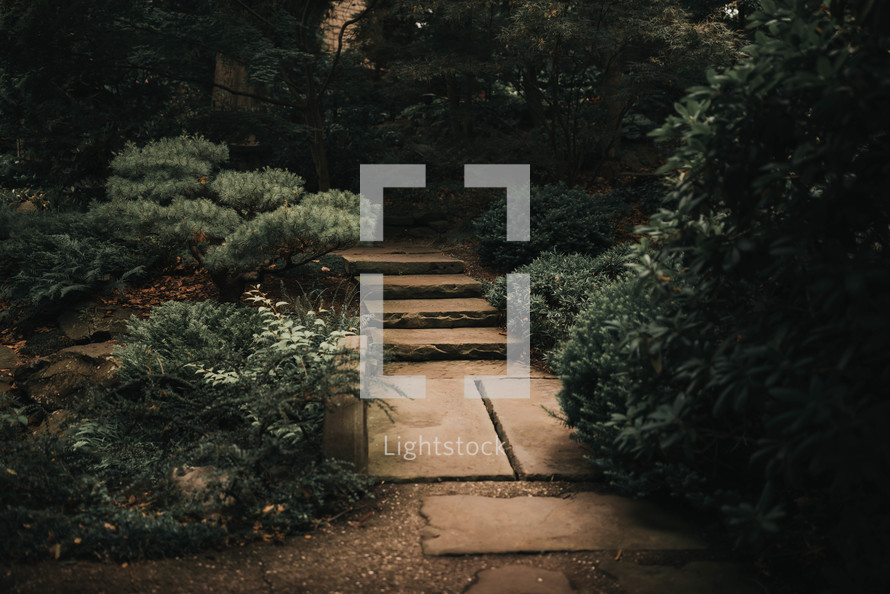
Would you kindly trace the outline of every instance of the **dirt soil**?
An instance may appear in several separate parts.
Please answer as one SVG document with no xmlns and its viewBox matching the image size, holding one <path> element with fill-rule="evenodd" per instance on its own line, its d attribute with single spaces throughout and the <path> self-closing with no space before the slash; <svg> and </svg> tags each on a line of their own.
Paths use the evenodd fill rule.
<svg viewBox="0 0 890 594">
<path fill-rule="evenodd" d="M 517 564 L 563 572 L 579 593 L 617 594 L 621 591 L 614 577 L 597 568 L 603 560 L 680 565 L 692 560 L 718 559 L 719 554 L 711 551 L 660 553 L 625 553 L 617 551 L 477 555 L 432 557 L 422 555 L 420 536 L 426 522 L 419 512 L 422 496 L 466 494 L 496 497 L 538 496 L 564 496 L 575 491 L 602 489 L 602 485 L 559 482 L 489 482 L 448 482 L 417 484 L 381 484 L 349 513 L 302 536 L 293 537 L 278 545 L 264 543 L 176 558 L 120 564 L 84 561 L 74 562 L 43 562 L 29 565 L 8 563 L 0 569 L 0 592 L 295 592 L 318 593 L 461 592 L 474 582 L 476 574 L 482 570 Z"/>
</svg>

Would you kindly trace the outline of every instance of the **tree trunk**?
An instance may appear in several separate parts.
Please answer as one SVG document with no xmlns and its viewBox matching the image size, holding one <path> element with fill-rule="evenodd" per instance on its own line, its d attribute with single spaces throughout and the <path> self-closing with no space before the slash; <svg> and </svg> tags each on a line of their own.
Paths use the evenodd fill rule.
<svg viewBox="0 0 890 594">
<path fill-rule="evenodd" d="M 310 150 L 318 181 L 318 191 L 327 191 L 331 189 L 331 184 L 328 159 L 324 134 L 324 121 L 323 110 L 320 104 L 320 98 L 316 96 L 307 96 L 307 102 L 304 119 L 309 129 L 309 138 Z"/>
<path fill-rule="evenodd" d="M 531 122 L 532 127 L 537 128 L 546 126 L 546 114 L 543 102 L 543 95 L 540 89 L 535 67 L 530 63 L 526 63 L 524 69 L 522 80 L 522 84 Z"/>
<path fill-rule="evenodd" d="M 261 276 L 259 272 L 238 273 L 233 273 L 227 270 L 210 273 L 211 278 L 218 291 L 220 302 L 238 302 L 245 291 L 248 283 L 259 284 L 262 280 Z"/>
<path fill-rule="evenodd" d="M 609 57 L 603 76 L 601 87 L 602 100 L 606 113 L 606 119 L 604 127 L 604 135 L 599 140 L 600 152 L 603 157 L 613 158 L 617 155 L 620 145 L 622 120 L 626 111 L 627 103 L 621 94 L 623 58 L 620 53 Z"/>
<path fill-rule="evenodd" d="M 450 74 L 445 76 L 450 128 L 454 138 L 460 137 L 460 91 L 454 74 Z"/>
<path fill-rule="evenodd" d="M 331 184 L 324 134 L 324 114 L 322 91 L 318 86 L 312 64 L 307 62 L 304 67 L 306 83 L 305 103 L 303 113 L 305 123 L 308 129 L 308 137 L 310 149 L 318 180 L 318 191 L 325 191 L 330 190 Z"/>
</svg>

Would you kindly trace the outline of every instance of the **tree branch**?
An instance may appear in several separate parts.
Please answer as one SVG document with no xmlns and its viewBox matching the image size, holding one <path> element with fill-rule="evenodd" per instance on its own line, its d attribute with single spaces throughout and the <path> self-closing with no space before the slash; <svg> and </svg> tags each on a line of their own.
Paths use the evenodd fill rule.
<svg viewBox="0 0 890 594">
<path fill-rule="evenodd" d="M 360 14 L 353 18 L 344 22 L 340 29 L 338 36 L 338 45 L 332 63 L 325 80 L 320 89 L 319 95 L 324 95 L 328 88 L 342 52 L 343 43 L 343 39 L 346 29 L 362 20 L 376 5 L 379 0 L 372 0 Z"/>
<path fill-rule="evenodd" d="M 228 86 L 216 82 L 198 78 L 180 75 L 167 71 L 158 69 L 150 66 L 136 65 L 125 65 L 119 67 L 129 70 L 142 70 L 146 72 L 181 82 L 189 82 L 209 86 L 223 90 L 234 95 L 242 96 L 256 99 L 265 103 L 292 108 L 300 108 L 300 105 L 251 92 L 245 91 L 239 91 Z"/>
</svg>

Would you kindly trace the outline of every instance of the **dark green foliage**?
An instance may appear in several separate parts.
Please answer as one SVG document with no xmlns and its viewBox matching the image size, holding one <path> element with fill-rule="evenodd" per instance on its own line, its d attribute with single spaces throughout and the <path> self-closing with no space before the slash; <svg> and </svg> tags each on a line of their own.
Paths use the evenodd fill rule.
<svg viewBox="0 0 890 594">
<path fill-rule="evenodd" d="M 256 291 L 250 295 L 259 308 L 211 303 L 169 303 L 154 309 L 149 320 L 131 322 L 129 336 L 121 350 L 120 385 L 85 402 L 55 431 L 45 426 L 33 434 L 21 409 L 6 401 L 2 407 L 0 452 L 6 472 L 0 478 L 0 525 L 11 538 L 4 539 L 2 555 L 17 558 L 105 556 L 120 559 L 167 555 L 238 540 L 270 536 L 276 538 L 306 528 L 325 514 L 349 506 L 358 496 L 366 483 L 342 465 L 321 458 L 321 435 L 327 399 L 334 394 L 355 393 L 356 373 L 342 366 L 348 356 L 336 342 L 356 320 L 322 311 L 301 311 L 293 317 L 286 303 L 273 304 Z M 177 487 L 175 477 L 195 469 L 206 473 L 205 483 L 193 492 Z"/>
<path fill-rule="evenodd" d="M 660 179 L 656 178 L 655 180 L 641 182 L 616 188 L 608 193 L 612 200 L 619 201 L 624 203 L 638 206 L 645 214 L 652 214 L 659 210 L 664 199 L 671 190 L 673 186 Z"/>
<path fill-rule="evenodd" d="M 89 214 L 45 212 L 19 214 L 7 210 L 0 215 L 0 296 L 13 304 L 14 308 L 2 313 L 6 316 L 22 310 L 34 314 L 48 307 L 84 294 L 121 287 L 121 282 L 142 274 L 146 266 L 151 264 L 156 255 L 146 246 L 127 247 L 119 241 L 110 238 L 106 222 Z"/>
<path fill-rule="evenodd" d="M 474 231 L 479 240 L 479 255 L 483 260 L 501 270 L 511 270 L 528 263 L 547 249 L 567 253 L 577 253 L 594 256 L 606 250 L 613 242 L 613 217 L 627 206 L 617 198 L 606 195 L 589 195 L 580 189 L 573 189 L 561 184 L 532 188 L 530 194 L 531 221 L 529 242 L 508 242 L 506 238 L 507 215 L 506 196 L 499 200 L 473 224 Z"/>
<path fill-rule="evenodd" d="M 131 144 L 112 161 L 113 175 L 108 182 L 109 203 L 94 205 L 92 213 L 118 221 L 117 231 L 122 240 L 145 242 L 158 248 L 170 258 L 178 256 L 193 258 L 210 272 L 223 300 L 238 300 L 247 282 L 259 282 L 264 274 L 300 265 L 336 249 L 345 248 L 357 243 L 359 232 L 359 197 L 355 194 L 337 190 L 305 195 L 301 178 L 285 170 L 268 168 L 246 172 L 217 169 L 229 157 L 227 148 L 198 137 L 183 137 L 151 142 L 142 148 Z"/>
<path fill-rule="evenodd" d="M 708 74 L 709 86 L 694 88 L 656 135 L 681 143 L 665 169 L 684 172 L 649 229 L 654 255 L 640 258 L 638 288 L 654 300 L 645 316 L 591 313 L 589 331 L 579 329 L 561 358 L 567 389 L 563 397 L 581 436 L 600 451 L 616 481 L 643 492 L 685 492 L 699 503 L 721 508 L 733 535 L 768 561 L 781 549 L 781 568 L 805 577 L 807 592 L 835 585 L 843 591 L 885 591 L 890 583 L 886 562 L 890 521 L 890 454 L 884 437 L 890 418 L 886 387 L 890 379 L 890 261 L 890 210 L 884 197 L 890 170 L 890 118 L 883 106 L 890 97 L 886 9 L 873 2 L 764 1 L 752 18 L 756 42 L 746 50 L 750 57 L 732 69 Z M 625 395 L 586 388 L 583 377 L 628 381 Z M 616 318 L 612 336 L 588 338 L 598 319 Z M 601 359 L 611 351 L 621 359 L 612 371 Z M 600 439 L 611 431 L 618 437 L 611 446 Z M 789 550 L 800 564 L 788 567 Z M 689 476 L 700 486 L 682 483 Z"/>
<path fill-rule="evenodd" d="M 0 185 L 40 185 L 76 205 L 84 206 L 92 199 L 102 197 L 108 159 L 124 145 L 124 139 L 144 141 L 155 135 L 176 134 L 196 109 L 209 104 L 208 99 L 185 82 L 175 83 L 147 72 L 134 47 L 147 38 L 145 3 L 108 0 L 57 2 L 50 0 L 1 0 L 0 5 L 0 36 L 5 41 L 0 47 L 0 151 L 7 154 L 5 166 L 0 167 Z M 130 20 L 143 20 L 141 29 L 126 27 Z"/>
<path fill-rule="evenodd" d="M 577 315 L 600 288 L 614 279 L 628 272 L 627 264 L 632 250 L 627 243 L 608 250 L 596 257 L 577 254 L 563 254 L 556 252 L 545 252 L 527 265 L 517 268 L 514 273 L 529 274 L 531 298 L 530 302 L 532 345 L 543 350 L 549 349 L 566 339 Z M 487 286 L 485 298 L 493 305 L 503 310 L 506 306 L 506 278 L 502 277 Z"/>
</svg>

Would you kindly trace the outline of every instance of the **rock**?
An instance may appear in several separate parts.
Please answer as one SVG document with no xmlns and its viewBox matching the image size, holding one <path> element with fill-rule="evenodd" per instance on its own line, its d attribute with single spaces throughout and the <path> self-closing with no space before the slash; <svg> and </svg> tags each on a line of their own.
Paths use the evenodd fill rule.
<svg viewBox="0 0 890 594">
<path fill-rule="evenodd" d="M 58 435 L 62 434 L 66 423 L 72 419 L 70 411 L 64 409 L 60 409 L 52 412 L 45 416 L 41 424 L 34 431 L 34 435 Z"/>
<path fill-rule="evenodd" d="M 28 200 L 18 205 L 15 210 L 19 213 L 26 213 L 28 214 L 38 212 L 38 207 L 32 200 Z"/>
<path fill-rule="evenodd" d="M 75 342 L 79 342 L 100 339 L 107 340 L 126 333 L 127 324 L 134 312 L 123 308 L 109 308 L 95 302 L 87 301 L 79 304 L 61 314 L 58 319 L 59 326 L 64 335 Z"/>
<path fill-rule="evenodd" d="M 8 392 L 11 388 L 13 380 L 11 370 L 17 366 L 19 360 L 17 355 L 13 349 L 5 346 L 0 346 L 0 393 Z"/>
<path fill-rule="evenodd" d="M 224 496 L 221 491 L 229 479 L 225 472 L 220 473 L 214 466 L 202 466 L 198 467 L 184 466 L 174 468 L 171 474 L 171 482 L 174 488 L 185 500 L 198 500 L 205 509 L 206 518 L 216 516 L 223 508 L 234 504 L 234 498 L 230 496 Z"/>
<path fill-rule="evenodd" d="M 346 268 L 349 273 L 355 275 L 363 273 L 400 274 L 458 274 L 464 271 L 464 262 L 441 254 L 429 253 L 393 253 L 380 250 L 367 249 L 363 251 L 356 250 L 340 254 L 346 261 Z"/>
<path fill-rule="evenodd" d="M 13 349 L 9 347 L 0 345 L 0 371 L 13 369 L 17 365 L 19 360 L 17 355 Z"/>
<path fill-rule="evenodd" d="M 50 355 L 70 346 L 74 346 L 74 342 L 57 329 L 47 332 L 42 332 L 33 334 L 27 338 L 27 342 L 21 350 L 21 354 L 33 357 L 42 357 Z"/>
<path fill-rule="evenodd" d="M 28 397 L 48 410 L 54 410 L 66 408 L 89 387 L 107 387 L 113 385 L 117 378 L 116 373 L 119 364 L 113 355 L 114 343 L 107 342 L 69 347 L 57 353 L 41 359 L 29 366 L 20 366 L 16 372 L 16 382 Z"/>
<path fill-rule="evenodd" d="M 483 293 L 482 284 L 468 276 L 461 274 L 431 274 L 427 275 L 384 275 L 383 290 L 384 299 L 424 299 L 447 298 L 481 297 Z"/>
<path fill-rule="evenodd" d="M 561 408 L 555 396 L 563 386 L 559 379 L 532 379 L 530 383 L 530 399 L 506 398 L 493 398 L 488 401 L 490 409 L 512 449 L 520 478 L 527 480 L 550 480 L 554 478 L 575 480 L 595 478 L 597 471 L 585 458 L 585 450 L 578 442 L 570 438 L 572 431 L 559 419 L 552 416 L 548 411 L 560 412 Z"/>
<path fill-rule="evenodd" d="M 466 590 L 465 594 L 501 594 L 505 593 L 538 594 L 571 594 L 575 592 L 564 573 L 519 565 L 513 565 L 480 571 L 477 575 L 477 581 Z"/>
<path fill-rule="evenodd" d="M 395 398 L 385 401 L 390 408 L 386 410 L 379 406 L 373 406 L 368 409 L 369 474 L 379 478 L 404 481 L 418 481 L 442 479 L 485 480 L 513 479 L 513 470 L 481 399 L 464 398 L 464 381 L 462 377 L 455 379 L 427 379 L 425 397 L 417 399 Z"/>
</svg>

